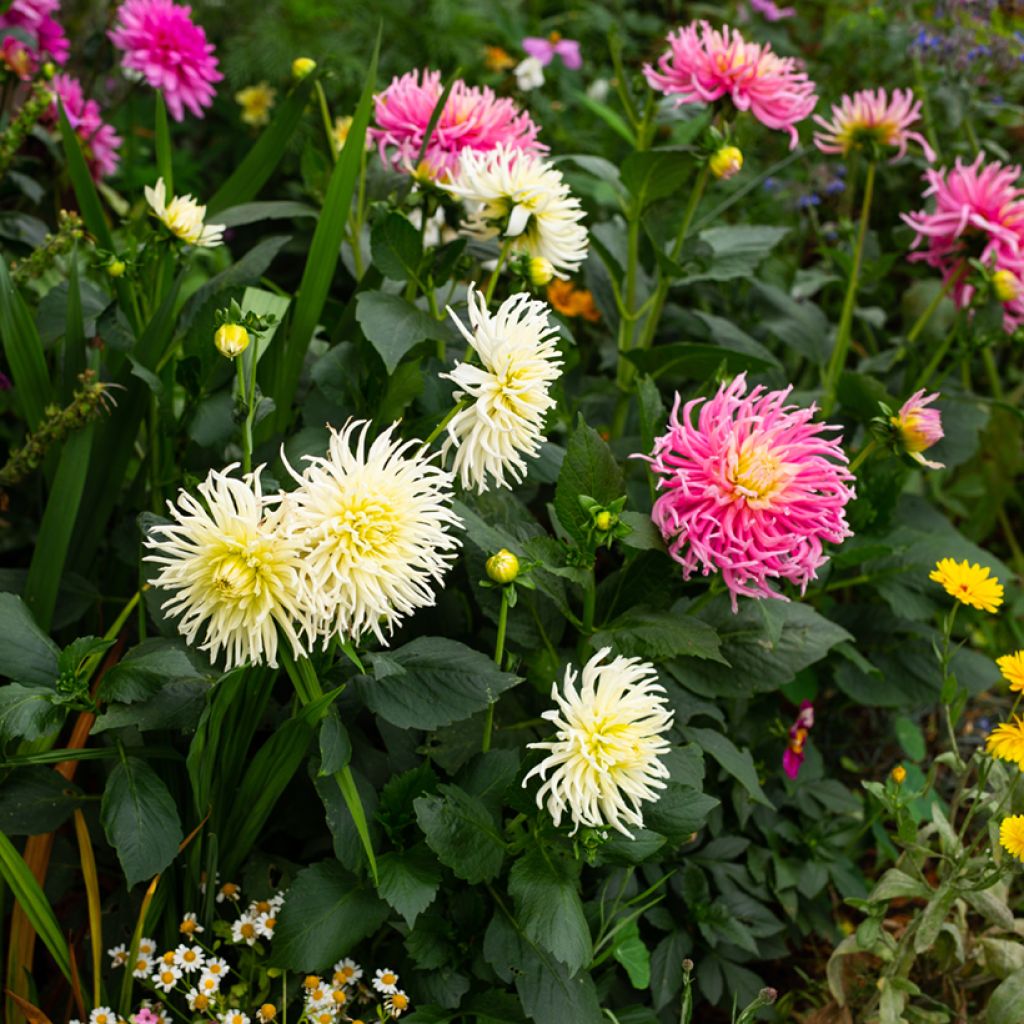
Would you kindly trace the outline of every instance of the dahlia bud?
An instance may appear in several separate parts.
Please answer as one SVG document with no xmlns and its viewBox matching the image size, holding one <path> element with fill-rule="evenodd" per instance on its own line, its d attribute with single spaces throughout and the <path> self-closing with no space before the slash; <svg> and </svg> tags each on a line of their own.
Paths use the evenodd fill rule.
<svg viewBox="0 0 1024 1024">
<path fill-rule="evenodd" d="M 294 60 L 292 64 L 292 75 L 295 80 L 300 81 L 310 74 L 317 66 L 316 62 L 310 58 L 306 57 L 299 57 Z"/>
<path fill-rule="evenodd" d="M 554 278 L 554 268 L 551 262 L 547 258 L 540 256 L 530 259 L 528 266 L 528 275 L 531 282 L 534 286 L 540 287 L 549 283 Z"/>
<path fill-rule="evenodd" d="M 929 468 L 943 468 L 942 464 L 932 462 L 923 458 L 920 453 L 936 444 L 944 435 L 941 423 L 941 416 L 938 410 L 925 408 L 940 397 L 937 392 L 926 397 L 923 389 L 918 391 L 907 400 L 896 415 L 890 418 L 890 422 L 895 430 L 904 451 L 921 464 Z"/>
<path fill-rule="evenodd" d="M 905 781 L 907 774 L 906 770 L 900 763 L 891 770 L 890 777 L 896 785 L 900 785 Z"/>
<path fill-rule="evenodd" d="M 739 173 L 743 165 L 743 155 L 740 149 L 730 144 L 719 148 L 710 158 L 709 165 L 711 172 L 718 179 L 727 180 Z"/>
<path fill-rule="evenodd" d="M 1018 298 L 1024 288 L 1024 283 L 1009 270 L 998 270 L 992 274 L 991 281 L 995 295 L 1002 302 L 1011 302 Z"/>
<path fill-rule="evenodd" d="M 605 532 L 609 531 L 615 524 L 618 519 L 611 512 L 604 510 L 597 513 L 594 520 L 596 528 L 600 531 Z"/>
<path fill-rule="evenodd" d="M 114 278 L 120 278 L 126 273 L 126 266 L 125 262 L 119 259 L 114 259 L 108 264 L 106 268 L 108 275 Z"/>
<path fill-rule="evenodd" d="M 241 355 L 249 345 L 250 339 L 249 333 L 241 324 L 233 323 L 225 323 L 216 331 L 214 339 L 215 346 L 221 354 L 228 358 L 234 358 Z"/>
<path fill-rule="evenodd" d="M 513 582 L 518 576 L 520 569 L 519 561 L 516 555 L 507 549 L 502 549 L 486 561 L 486 571 L 490 579 L 496 583 L 505 584 Z"/>
</svg>

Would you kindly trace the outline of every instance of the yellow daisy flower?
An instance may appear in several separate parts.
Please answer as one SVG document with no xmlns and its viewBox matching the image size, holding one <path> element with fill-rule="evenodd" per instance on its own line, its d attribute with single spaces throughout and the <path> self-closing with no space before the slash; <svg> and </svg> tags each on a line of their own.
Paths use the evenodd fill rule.
<svg viewBox="0 0 1024 1024">
<path fill-rule="evenodd" d="M 1013 722 L 1005 722 L 995 727 L 986 739 L 986 750 L 995 757 L 1015 763 L 1020 767 L 1024 768 L 1024 719 L 1013 715 Z"/>
<path fill-rule="evenodd" d="M 1002 822 L 1000 828 L 1000 844 L 1013 856 L 1024 862 L 1024 815 L 1015 815 L 1005 818 Z"/>
<path fill-rule="evenodd" d="M 1024 691 L 1024 650 L 1019 650 L 1011 654 L 1006 655 L 997 659 L 997 664 L 1004 678 L 1009 682 L 1011 690 L 1017 692 Z"/>
<path fill-rule="evenodd" d="M 244 123 L 253 126 L 262 126 L 268 124 L 270 117 L 270 112 L 275 103 L 276 91 L 264 81 L 257 84 L 243 89 L 235 94 L 235 100 L 242 108 L 241 118 Z"/>
<path fill-rule="evenodd" d="M 943 585 L 946 591 L 961 603 L 993 614 L 1003 602 L 1003 587 L 995 577 L 990 576 L 990 569 L 976 564 L 972 565 L 966 560 L 959 563 L 949 557 L 938 561 L 935 569 L 930 574 L 930 579 Z"/>
</svg>

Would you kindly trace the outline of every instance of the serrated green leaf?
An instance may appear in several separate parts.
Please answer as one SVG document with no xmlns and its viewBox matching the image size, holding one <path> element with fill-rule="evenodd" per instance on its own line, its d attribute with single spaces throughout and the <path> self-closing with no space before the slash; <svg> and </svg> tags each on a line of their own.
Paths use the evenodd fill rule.
<svg viewBox="0 0 1024 1024">
<path fill-rule="evenodd" d="M 687 786 L 671 782 L 656 801 L 644 806 L 644 821 L 647 828 L 664 836 L 674 845 L 683 842 L 706 825 L 708 816 L 719 804 L 718 800 Z"/>
<path fill-rule="evenodd" d="M 420 233 L 406 217 L 397 211 L 393 211 L 374 224 L 371 234 L 371 252 L 374 265 L 388 278 L 398 281 L 408 281 L 417 279 L 419 265 L 423 254 Z"/>
<path fill-rule="evenodd" d="M 41 630 L 27 607 L 20 597 L 9 593 L 0 593 L 0 675 L 23 683 L 52 684 L 58 675 L 59 649 L 47 635 Z"/>
<path fill-rule="evenodd" d="M 602 627 L 593 639 L 595 647 L 611 647 L 616 653 L 629 657 L 639 657 L 657 662 L 674 657 L 685 656 L 716 661 L 724 665 L 729 664 L 721 654 L 718 636 L 714 629 L 703 621 L 681 613 L 653 611 L 638 607 Z"/>
<path fill-rule="evenodd" d="M 586 425 L 582 417 L 570 438 L 556 487 L 554 506 L 557 517 L 563 528 L 581 544 L 586 544 L 592 517 L 580 506 L 579 497 L 585 495 L 602 505 L 607 505 L 622 495 L 624 486 L 622 472 L 612 452 L 596 431 Z"/>
<path fill-rule="evenodd" d="M 402 297 L 381 292 L 363 292 L 357 296 L 356 318 L 367 338 L 381 357 L 389 374 L 393 373 L 403 358 L 414 346 L 427 339 L 447 339 L 448 333 L 443 323 L 437 320 Z"/>
<path fill-rule="evenodd" d="M 414 925 L 417 918 L 435 900 L 441 881 L 441 866 L 426 844 L 420 843 L 405 851 L 388 852 L 378 859 L 379 881 L 378 892 L 405 920 L 410 927 Z"/>
<path fill-rule="evenodd" d="M 612 950 L 613 957 L 625 968 L 634 988 L 644 990 L 649 987 L 651 976 L 651 953 L 640 937 L 638 922 L 635 920 L 618 932 Z"/>
<path fill-rule="evenodd" d="M 686 726 L 682 730 L 687 739 L 698 744 L 704 751 L 718 762 L 724 770 L 740 782 L 754 801 L 770 808 L 775 808 L 763 792 L 751 754 L 747 749 L 740 750 L 728 737 L 714 730 Z"/>
<path fill-rule="evenodd" d="M 414 803 L 418 823 L 425 836 L 428 845 L 442 862 L 464 881 L 474 884 L 493 880 L 501 870 L 505 852 L 505 844 L 492 815 L 481 801 L 453 785 L 441 785 L 438 795 L 428 795 L 417 798 Z"/>
</svg>

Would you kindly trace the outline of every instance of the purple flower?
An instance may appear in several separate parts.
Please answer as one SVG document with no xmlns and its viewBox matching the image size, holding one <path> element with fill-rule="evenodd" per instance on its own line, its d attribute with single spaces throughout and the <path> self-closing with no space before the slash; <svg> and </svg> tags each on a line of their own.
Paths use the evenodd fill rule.
<svg viewBox="0 0 1024 1024">
<path fill-rule="evenodd" d="M 814 724 L 814 709 L 812 703 L 805 700 L 801 704 L 795 720 L 789 731 L 789 741 L 786 749 L 783 754 L 783 767 L 786 774 L 790 779 L 796 779 L 798 775 L 805 756 L 804 748 L 809 733 Z"/>
<path fill-rule="evenodd" d="M 522 41 L 522 47 L 528 56 L 536 58 L 542 66 L 548 66 L 557 55 L 569 70 L 579 70 L 582 65 L 582 60 L 579 41 L 563 38 L 556 32 L 552 32 L 549 37 L 525 37 Z"/>
<path fill-rule="evenodd" d="M 795 16 L 797 14 L 795 7 L 791 7 L 779 8 L 773 0 L 749 0 L 750 7 L 765 17 L 766 20 L 772 22 Z"/>
</svg>

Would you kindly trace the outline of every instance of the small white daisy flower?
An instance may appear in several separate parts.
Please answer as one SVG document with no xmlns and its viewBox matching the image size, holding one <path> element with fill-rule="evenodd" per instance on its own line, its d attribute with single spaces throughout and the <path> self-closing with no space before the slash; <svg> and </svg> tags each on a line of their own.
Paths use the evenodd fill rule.
<svg viewBox="0 0 1024 1024">
<path fill-rule="evenodd" d="M 134 978 L 140 979 L 148 977 L 153 967 L 154 962 L 152 957 L 140 953 L 135 962 L 132 972 Z"/>
<path fill-rule="evenodd" d="M 250 1018 L 239 1009 L 230 1009 L 216 1017 L 223 1024 L 250 1024 Z"/>
<path fill-rule="evenodd" d="M 197 916 L 193 911 L 185 914 L 179 926 L 179 933 L 189 936 L 201 934 L 205 931 L 203 926 L 198 923 Z"/>
<path fill-rule="evenodd" d="M 259 915 L 256 920 L 257 932 L 259 936 L 268 940 L 272 939 L 277 920 L 277 913 L 275 909 Z"/>
<path fill-rule="evenodd" d="M 343 958 L 336 963 L 333 968 L 333 980 L 336 985 L 345 986 L 354 984 L 362 978 L 363 974 L 363 970 L 361 966 L 351 958 Z"/>
<path fill-rule="evenodd" d="M 209 992 L 201 992 L 199 988 L 193 986 L 186 994 L 186 1000 L 190 1010 L 204 1012 L 209 1008 L 210 1002 L 217 992 L 216 988 Z"/>
<path fill-rule="evenodd" d="M 556 276 L 564 278 L 579 268 L 587 256 L 588 232 L 581 222 L 584 215 L 578 199 L 572 195 L 560 172 L 536 155 L 500 145 L 494 149 L 477 151 L 467 148 L 462 151 L 458 170 L 453 181 L 439 185 L 465 202 L 468 216 L 462 227 L 463 233 L 481 240 L 501 237 L 513 252 L 524 253 L 530 257 L 544 257 L 551 263 Z"/>
<path fill-rule="evenodd" d="M 480 366 L 467 362 L 457 364 L 452 372 L 440 374 L 458 385 L 453 398 L 471 402 L 450 420 L 441 456 L 456 448 L 453 471 L 459 476 L 463 486 L 485 492 L 491 480 L 499 487 L 512 487 L 505 474 L 520 484 L 529 468 L 522 455 L 538 456 L 547 412 L 556 405 L 548 390 L 561 375 L 562 362 L 556 340 L 558 329 L 550 323 L 548 305 L 521 292 L 506 299 L 492 316 L 488 313 L 483 295 L 471 287 L 468 296 L 469 331 L 449 308 L 457 326 L 480 359 Z"/>
<path fill-rule="evenodd" d="M 200 993 L 210 998 L 216 995 L 219 991 L 223 975 L 212 974 L 206 969 L 200 976 L 199 980 L 196 987 Z"/>
<path fill-rule="evenodd" d="M 168 203 L 166 185 L 161 176 L 154 188 L 145 187 L 144 195 L 153 213 L 169 231 L 184 242 L 199 247 L 214 247 L 221 244 L 225 225 L 205 224 L 206 206 L 200 204 L 190 195 L 173 197 Z"/>
<path fill-rule="evenodd" d="M 383 968 L 377 970 L 371 984 L 375 990 L 382 994 L 392 994 L 398 991 L 398 983 L 399 977 L 396 972 L 388 968 Z"/>
<path fill-rule="evenodd" d="M 176 985 L 183 975 L 182 969 L 175 964 L 161 963 L 151 978 L 152 981 L 155 986 L 165 992 L 171 991 Z"/>
<path fill-rule="evenodd" d="M 127 963 L 128 950 L 125 944 L 119 944 L 107 951 L 111 959 L 111 968 L 123 967 Z"/>
<path fill-rule="evenodd" d="M 175 962 L 187 975 L 201 969 L 204 963 L 205 958 L 202 949 L 198 946 L 190 946 L 182 944 L 177 947 L 175 954 Z"/>
<path fill-rule="evenodd" d="M 218 978 L 226 977 L 230 970 L 228 963 L 223 958 L 211 957 L 206 962 L 204 966 L 204 973 L 214 976 Z"/>
<path fill-rule="evenodd" d="M 141 937 L 139 943 L 138 951 L 140 955 L 151 957 L 155 955 L 157 947 L 155 940 L 147 937 Z"/>
<path fill-rule="evenodd" d="M 257 920 L 244 913 L 232 924 L 231 937 L 233 942 L 238 943 L 245 942 L 248 946 L 253 946 L 259 937 L 259 930 Z"/>
<path fill-rule="evenodd" d="M 405 992 L 400 989 L 386 996 L 384 1003 L 384 1008 L 388 1013 L 397 1018 L 409 1008 L 410 1004 L 409 998 Z"/>
<path fill-rule="evenodd" d="M 653 665 L 636 658 L 617 657 L 602 665 L 611 648 L 602 648 L 582 669 L 582 687 L 576 692 L 577 670 L 567 666 L 562 692 L 553 683 L 551 696 L 558 709 L 544 712 L 542 717 L 557 725 L 556 739 L 528 744 L 531 748 L 549 751 L 548 756 L 525 776 L 523 786 L 535 774 L 547 780 L 537 793 L 537 806 L 546 806 L 557 828 L 567 809 L 576 831 L 582 826 L 592 828 L 611 827 L 631 837 L 627 826 L 643 827 L 642 802 L 658 800 L 670 774 L 659 757 L 671 748 L 663 735 L 671 726 L 673 717 Z"/>
<path fill-rule="evenodd" d="M 512 71 L 515 76 L 518 89 L 523 92 L 530 91 L 543 86 L 545 81 L 543 66 L 538 58 L 530 56 L 521 61 Z"/>
<path fill-rule="evenodd" d="M 116 1024 L 117 1019 L 117 1015 L 110 1007 L 100 1006 L 92 1010 L 88 1017 L 89 1024 Z"/>
</svg>

